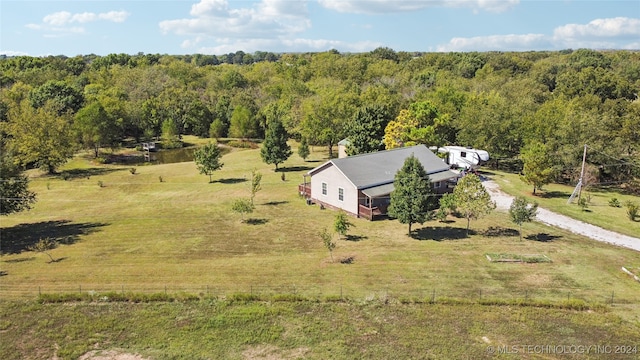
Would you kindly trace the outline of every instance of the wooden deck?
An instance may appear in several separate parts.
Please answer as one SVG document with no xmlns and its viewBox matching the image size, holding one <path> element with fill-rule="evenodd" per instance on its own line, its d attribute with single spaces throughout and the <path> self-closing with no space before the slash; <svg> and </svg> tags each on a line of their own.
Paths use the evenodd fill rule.
<svg viewBox="0 0 640 360">
<path fill-rule="evenodd" d="M 387 207 L 376 207 L 370 208 L 368 207 L 363 205 L 359 205 L 359 212 L 358 216 L 361 217 L 365 218 L 371 221 L 379 219 L 386 218 L 387 216 Z"/>
<path fill-rule="evenodd" d="M 298 187 L 298 191 L 300 195 L 306 198 L 310 198 L 311 196 L 311 184 L 309 183 L 305 183 L 307 184 L 299 184 Z"/>
</svg>

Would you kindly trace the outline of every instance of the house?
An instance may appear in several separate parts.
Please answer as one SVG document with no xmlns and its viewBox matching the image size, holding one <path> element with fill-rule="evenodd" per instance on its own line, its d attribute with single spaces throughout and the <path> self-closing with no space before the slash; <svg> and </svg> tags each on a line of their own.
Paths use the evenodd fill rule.
<svg viewBox="0 0 640 360">
<path fill-rule="evenodd" d="M 317 203 L 325 207 L 340 209 L 354 216 L 366 218 L 370 220 L 386 216 L 395 175 L 403 165 L 406 158 L 413 155 L 420 161 L 427 173 L 436 193 L 442 193 L 449 192 L 457 180 L 458 174 L 450 170 L 448 165 L 424 145 L 419 145 L 329 160 L 323 164 L 311 170 L 303 177 L 304 183 L 299 185 L 299 191 L 301 195 L 306 197 L 308 204 Z"/>
<path fill-rule="evenodd" d="M 489 159 L 489 153 L 484 150 L 475 149 L 470 147 L 454 146 L 445 146 L 437 148 L 438 153 L 446 154 L 445 162 L 453 167 L 458 167 L 458 168 L 474 170 L 486 163 Z"/>
</svg>

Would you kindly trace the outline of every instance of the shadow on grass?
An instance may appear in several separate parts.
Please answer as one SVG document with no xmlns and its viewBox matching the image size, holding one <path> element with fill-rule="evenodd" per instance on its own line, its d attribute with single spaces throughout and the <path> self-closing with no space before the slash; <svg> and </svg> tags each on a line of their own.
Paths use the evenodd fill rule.
<svg viewBox="0 0 640 360">
<path fill-rule="evenodd" d="M 313 167 L 307 166 L 292 166 L 290 167 L 284 167 L 278 168 L 277 172 L 290 172 L 307 171 L 313 169 Z"/>
<path fill-rule="evenodd" d="M 215 183 L 230 184 L 235 184 L 245 182 L 248 180 L 244 178 L 227 178 L 225 179 L 220 179 L 211 181 L 211 183 Z"/>
<path fill-rule="evenodd" d="M 535 234 L 532 234 L 525 237 L 525 239 L 530 240 L 542 242 L 550 242 L 557 239 L 562 237 L 563 236 L 552 235 L 545 233 L 539 233 Z"/>
<path fill-rule="evenodd" d="M 8 272 L 4 271 L 0 271 L 0 277 L 3 276 L 7 276 L 8 274 Z"/>
<path fill-rule="evenodd" d="M 322 162 L 322 160 L 305 160 L 306 163 L 318 163 Z"/>
<path fill-rule="evenodd" d="M 8 260 L 4 261 L 7 263 L 18 263 L 22 262 L 31 261 L 36 259 L 36 258 L 32 256 L 30 257 L 21 258 Z"/>
<path fill-rule="evenodd" d="M 359 235 L 354 235 L 349 234 L 345 235 L 345 240 L 348 241 L 356 242 L 368 239 L 368 237 L 367 236 Z"/>
<path fill-rule="evenodd" d="M 82 178 L 89 178 L 92 176 L 96 176 L 103 175 L 117 171 L 122 171 L 126 169 L 119 169 L 97 168 L 87 168 L 85 169 L 73 169 L 65 170 L 61 171 L 54 176 L 64 180 L 70 180 Z"/>
<path fill-rule="evenodd" d="M 81 236 L 96 232 L 99 228 L 109 225 L 105 223 L 73 223 L 68 220 L 60 220 L 56 221 L 50 221 L 27 224 L 21 224 L 11 227 L 2 229 L 2 252 L 6 254 L 17 254 L 21 253 L 42 239 L 48 238 L 62 245 L 69 245 L 78 242 Z"/>
<path fill-rule="evenodd" d="M 544 192 L 538 193 L 536 195 L 542 198 L 569 198 L 571 194 L 567 192 L 561 191 L 548 191 Z"/>
<path fill-rule="evenodd" d="M 275 206 L 286 204 L 290 202 L 288 201 L 272 201 L 265 203 L 262 205 Z"/>
<path fill-rule="evenodd" d="M 260 218 L 250 218 L 246 220 L 245 223 L 251 225 L 261 225 L 265 224 L 269 221 L 268 219 Z"/>
<path fill-rule="evenodd" d="M 451 240 L 456 240 L 468 238 L 466 228 L 450 227 L 424 227 L 414 231 L 412 231 L 411 237 L 417 240 L 432 240 L 436 241 Z M 476 232 L 470 229 L 468 232 L 469 235 L 474 235 Z"/>
<path fill-rule="evenodd" d="M 497 226 L 499 227 L 490 227 L 487 229 L 481 232 L 480 234 L 488 237 L 511 236 L 519 236 L 519 234 L 518 230 L 510 228 L 505 228 L 501 227 Z"/>
</svg>

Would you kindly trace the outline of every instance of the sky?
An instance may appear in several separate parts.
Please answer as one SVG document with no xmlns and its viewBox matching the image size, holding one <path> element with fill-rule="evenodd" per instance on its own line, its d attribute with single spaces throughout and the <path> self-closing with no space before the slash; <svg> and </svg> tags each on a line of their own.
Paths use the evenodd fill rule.
<svg viewBox="0 0 640 360">
<path fill-rule="evenodd" d="M 92 54 L 105 55 L 112 53 L 207 54 L 219 55 L 243 51 L 250 54 L 259 51 L 275 52 L 319 52 L 334 49 L 344 53 L 367 52 L 385 46 L 396 51 L 444 52 L 459 51 L 531 51 L 587 48 L 596 49 L 640 49 L 640 0 L 630 0 L 406 0 L 131 0 L 127 1 L 73 0 L 0 0 L 0 54 L 37 56 L 60 55 L 71 56 Z"/>
</svg>

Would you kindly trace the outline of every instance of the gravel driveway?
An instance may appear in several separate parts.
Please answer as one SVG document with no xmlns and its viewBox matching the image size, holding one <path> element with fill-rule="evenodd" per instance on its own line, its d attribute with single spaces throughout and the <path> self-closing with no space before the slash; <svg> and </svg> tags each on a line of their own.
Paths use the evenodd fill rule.
<svg viewBox="0 0 640 360">
<path fill-rule="evenodd" d="M 548 225 L 568 230 L 568 231 L 588 237 L 595 240 L 635 250 L 640 252 L 640 238 L 633 237 L 621 234 L 611 231 L 559 214 L 555 213 L 539 207 L 537 215 L 537 220 Z M 495 202 L 498 210 L 508 211 L 512 201 L 513 197 L 500 190 L 498 184 L 490 180 L 484 180 L 483 184 Z"/>
</svg>

